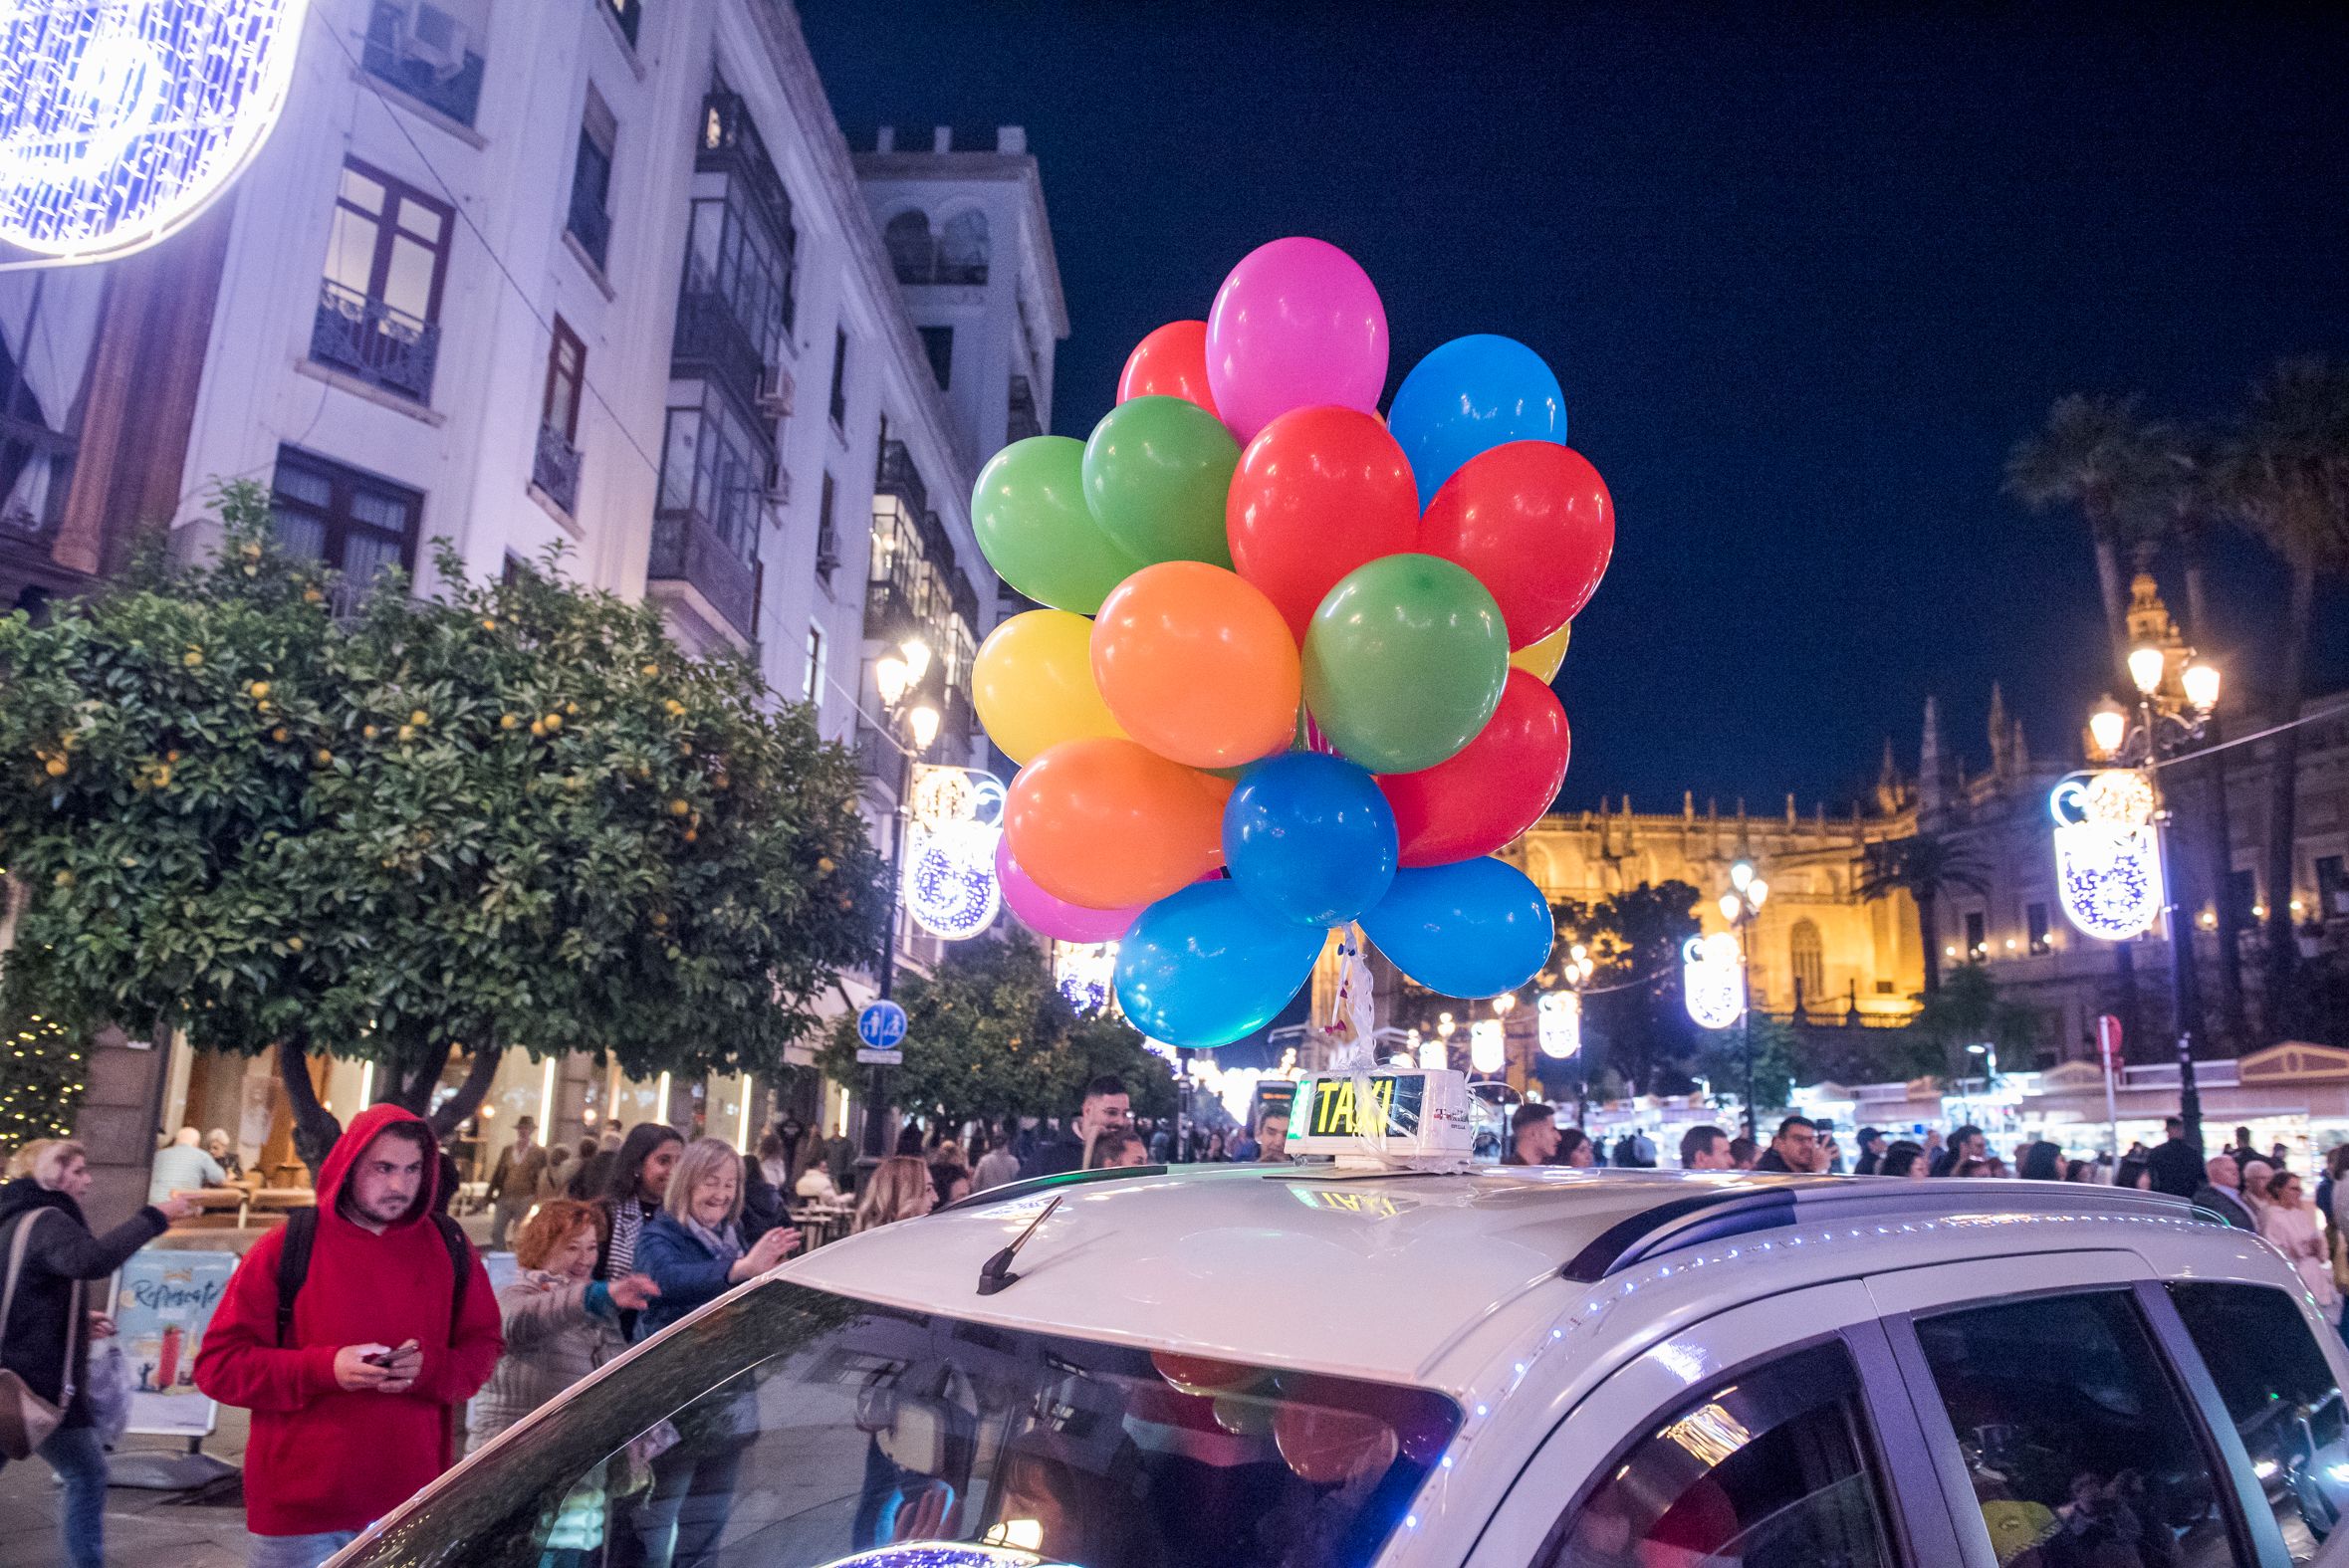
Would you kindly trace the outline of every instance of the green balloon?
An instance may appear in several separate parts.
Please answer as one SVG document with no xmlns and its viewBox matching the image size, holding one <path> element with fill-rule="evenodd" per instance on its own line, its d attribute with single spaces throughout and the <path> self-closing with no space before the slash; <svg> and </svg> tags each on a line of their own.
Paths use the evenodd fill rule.
<svg viewBox="0 0 2349 1568">
<path fill-rule="evenodd" d="M 971 520 L 980 548 L 999 575 L 1021 593 L 1052 607 L 1091 616 L 1114 586 L 1146 563 L 1116 545 L 1094 521 L 1085 504 L 1083 475 L 1086 447 L 1072 438 L 1040 435 L 1015 442 L 998 452 L 981 471 L 972 493 Z"/>
<path fill-rule="evenodd" d="M 1226 426 L 1214 415 L 1184 398 L 1142 395 L 1119 404 L 1097 424 L 1084 448 L 1083 477 L 1087 505 L 1105 534 L 1128 553 L 1152 563 L 1173 560 L 1203 561 L 1229 569 L 1233 564 L 1226 530 L 1226 497 L 1242 450 Z"/>
<path fill-rule="evenodd" d="M 1506 624 L 1494 598 L 1469 570 L 1450 561 L 1422 554 L 1398 554 L 1374 560 L 1340 579 L 1314 611 L 1303 645 L 1303 688 L 1307 709 L 1324 734 L 1349 759 L 1379 774 L 1418 772 L 1442 763 L 1462 750 L 1484 728 L 1499 704 L 1510 665 Z"/>
</svg>

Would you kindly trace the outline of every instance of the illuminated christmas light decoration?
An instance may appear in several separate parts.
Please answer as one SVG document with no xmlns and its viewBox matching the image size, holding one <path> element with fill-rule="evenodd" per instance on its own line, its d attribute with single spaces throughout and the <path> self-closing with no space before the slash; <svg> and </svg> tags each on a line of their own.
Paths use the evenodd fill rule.
<svg viewBox="0 0 2349 1568">
<path fill-rule="evenodd" d="M 275 126 L 287 98 L 308 0 L 15 0 L 0 7 L 0 241 L 64 261 L 95 261 L 122 255 L 156 243 L 193 218 L 241 172 Z"/>
<path fill-rule="evenodd" d="M 1113 992 L 1114 969 L 1118 948 L 1117 943 L 1083 944 L 1056 942 L 1054 946 L 1056 984 L 1062 995 L 1079 1013 L 1097 1013 L 1108 1008 Z"/>
<path fill-rule="evenodd" d="M 2050 795 L 2059 898 L 2068 919 L 2086 935 L 2108 941 L 2126 941 L 2150 930 L 2160 917 L 2166 896 L 2151 784 L 2136 771 L 2115 769 L 2067 777 Z"/>
<path fill-rule="evenodd" d="M 1474 1021 L 1470 1026 L 1472 1067 L 1478 1072 L 1490 1074 L 1500 1071 L 1506 1060 L 1504 1025 L 1498 1018 Z"/>
<path fill-rule="evenodd" d="M 1544 1055 L 1556 1059 L 1570 1058 L 1579 1052 L 1581 1042 L 1581 1027 L 1579 996 L 1571 991 L 1542 993 L 1537 1002 L 1538 1047 Z"/>
<path fill-rule="evenodd" d="M 1745 985 L 1737 938 L 1728 932 L 1690 938 L 1684 945 L 1684 997 L 1689 1014 L 1702 1027 L 1718 1029 L 1734 1025 L 1746 1008 Z"/>
<path fill-rule="evenodd" d="M 959 820 L 931 832 L 917 826 L 909 831 L 904 889 L 904 903 L 916 926 L 945 940 L 958 941 L 976 937 L 992 923 L 1001 906 L 1000 888 L 995 877 L 994 856 L 1001 829 L 991 824 Z"/>
</svg>

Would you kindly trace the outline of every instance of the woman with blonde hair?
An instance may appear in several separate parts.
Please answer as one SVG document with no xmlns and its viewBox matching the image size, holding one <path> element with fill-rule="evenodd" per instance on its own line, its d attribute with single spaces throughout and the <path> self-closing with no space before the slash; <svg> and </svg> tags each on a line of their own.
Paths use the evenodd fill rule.
<svg viewBox="0 0 2349 1568">
<path fill-rule="evenodd" d="M 514 1250 L 522 1274 L 498 1292 L 505 1348 L 488 1384 L 472 1404 L 468 1453 L 553 1399 L 626 1348 L 619 1313 L 644 1309 L 659 1293 L 649 1276 L 635 1272 L 607 1282 L 592 1278 L 603 1240 L 604 1216 L 598 1207 L 577 1200 L 559 1199 L 541 1203 L 515 1233 Z"/>
<path fill-rule="evenodd" d="M 149 1205 L 104 1235 L 93 1235 L 79 1203 L 93 1185 L 84 1144 L 71 1140 L 45 1140 L 17 1152 L 27 1171 L 0 1188 L 0 1292 L 5 1294 L 5 1319 L 0 1321 L 0 1362 L 37 1399 L 62 1410 L 62 1417 L 36 1450 L 59 1478 L 61 1560 L 79 1568 L 98 1568 L 104 1559 L 103 1522 L 108 1473 L 105 1454 L 87 1395 L 91 1316 L 103 1318 L 107 1280 L 129 1256 L 176 1222 L 198 1213 L 194 1199 L 178 1194 Z M 21 1261 L 12 1276 L 7 1263 L 21 1250 Z M 112 1334 L 111 1319 L 95 1325 Z"/>
<path fill-rule="evenodd" d="M 920 1157 L 907 1155 L 885 1158 L 874 1167 L 859 1193 L 850 1233 L 860 1233 L 885 1225 L 926 1215 L 935 1207 L 936 1193 L 928 1165 Z"/>
</svg>

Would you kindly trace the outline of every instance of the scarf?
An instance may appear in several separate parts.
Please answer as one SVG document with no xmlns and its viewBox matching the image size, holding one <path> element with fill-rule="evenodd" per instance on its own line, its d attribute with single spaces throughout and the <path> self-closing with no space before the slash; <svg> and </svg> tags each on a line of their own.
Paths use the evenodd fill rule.
<svg viewBox="0 0 2349 1568">
<path fill-rule="evenodd" d="M 616 1279 L 632 1271 L 637 1237 L 648 1216 L 648 1210 L 639 1198 L 629 1197 L 613 1205 L 611 1232 L 607 1254 L 606 1277 Z"/>
<path fill-rule="evenodd" d="M 681 1221 L 686 1230 L 711 1251 L 717 1261 L 729 1268 L 744 1255 L 745 1249 L 741 1242 L 738 1228 L 730 1221 L 720 1230 L 713 1230 L 690 1216 L 684 1216 Z"/>
</svg>

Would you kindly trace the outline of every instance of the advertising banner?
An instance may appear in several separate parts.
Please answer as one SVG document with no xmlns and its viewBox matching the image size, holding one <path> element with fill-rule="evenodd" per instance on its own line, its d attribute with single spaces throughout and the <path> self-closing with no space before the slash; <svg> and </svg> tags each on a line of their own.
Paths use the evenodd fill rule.
<svg viewBox="0 0 2349 1568">
<path fill-rule="evenodd" d="M 129 1432 L 202 1438 L 214 1429 L 214 1404 L 193 1386 L 193 1366 L 201 1338 L 239 1260 L 234 1252 L 185 1251 L 148 1248 L 133 1255 L 116 1277 L 113 1312 L 133 1379 Z"/>
</svg>

